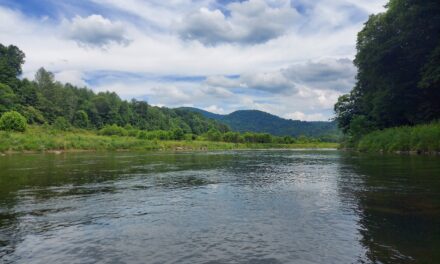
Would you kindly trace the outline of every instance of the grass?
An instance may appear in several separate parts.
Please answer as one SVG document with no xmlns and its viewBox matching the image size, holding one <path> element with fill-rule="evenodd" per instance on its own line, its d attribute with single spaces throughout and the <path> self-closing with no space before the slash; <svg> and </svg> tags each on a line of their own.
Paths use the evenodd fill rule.
<svg viewBox="0 0 440 264">
<path fill-rule="evenodd" d="M 94 131 L 85 130 L 61 131 L 50 129 L 40 126 L 30 126 L 26 132 L 10 132 L 0 131 L 0 152 L 34 152 L 57 151 L 95 151 L 108 150 L 112 151 L 119 150 L 221 150 L 244 149 L 297 148 L 337 148 L 339 144 L 322 142 L 310 143 L 280 144 L 269 143 L 267 144 L 249 143 L 234 143 L 203 141 L 194 141 L 146 140 L 128 136 L 107 136 L 99 135 Z"/>
<path fill-rule="evenodd" d="M 430 124 L 413 126 L 411 127 L 408 126 L 392 128 L 373 132 L 361 138 L 361 139 L 357 145 L 357 150 L 364 152 L 384 152 L 388 153 L 393 152 L 408 152 L 429 153 L 440 152 L 440 122 L 436 122 Z"/>
</svg>

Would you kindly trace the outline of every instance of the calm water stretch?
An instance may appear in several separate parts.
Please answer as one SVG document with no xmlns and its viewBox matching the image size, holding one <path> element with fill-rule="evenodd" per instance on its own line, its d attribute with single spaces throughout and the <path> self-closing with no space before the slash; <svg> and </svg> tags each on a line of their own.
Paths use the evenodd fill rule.
<svg viewBox="0 0 440 264">
<path fill-rule="evenodd" d="M 317 151 L 250 151 L 199 153 L 100 153 L 20 155 L 0 157 L 0 262 L 8 263 L 270 263 L 440 263 L 440 158 L 424 156 L 364 156 L 329 150 Z"/>
</svg>

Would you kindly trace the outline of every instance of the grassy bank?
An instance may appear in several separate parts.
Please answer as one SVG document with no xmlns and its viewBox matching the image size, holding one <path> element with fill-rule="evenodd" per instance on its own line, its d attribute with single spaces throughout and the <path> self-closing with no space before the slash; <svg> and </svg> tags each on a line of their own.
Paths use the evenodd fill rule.
<svg viewBox="0 0 440 264">
<path fill-rule="evenodd" d="M 430 124 L 407 127 L 409 126 L 392 128 L 373 132 L 361 138 L 356 147 L 358 151 L 369 152 L 387 152 L 385 153 L 398 152 L 436 153 L 440 152 L 440 122 Z"/>
<path fill-rule="evenodd" d="M 94 131 L 85 130 L 63 131 L 48 129 L 37 126 L 32 126 L 24 133 L 16 132 L 0 132 L 0 152 L 30 152 L 61 151 L 77 151 L 124 150 L 219 150 L 242 149 L 258 149 L 281 148 L 336 148 L 339 144 L 322 142 L 306 143 L 283 144 L 269 143 L 234 143 L 192 140 L 173 141 L 171 140 L 150 140 L 127 136 L 109 136 L 99 135 Z"/>
</svg>

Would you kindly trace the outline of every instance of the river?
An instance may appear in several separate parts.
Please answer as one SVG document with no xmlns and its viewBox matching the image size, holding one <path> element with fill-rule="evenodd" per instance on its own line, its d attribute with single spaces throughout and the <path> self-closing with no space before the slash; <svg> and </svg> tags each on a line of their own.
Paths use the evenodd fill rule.
<svg viewBox="0 0 440 264">
<path fill-rule="evenodd" d="M 331 150 L 255 150 L 241 151 L 178 153 L 141 153 L 121 152 L 105 153 L 19 154 L 0 157 L 0 262 L 7 263 L 262 263 L 336 263 L 440 263 L 440 157 L 385 155 L 363 155 Z"/>
</svg>

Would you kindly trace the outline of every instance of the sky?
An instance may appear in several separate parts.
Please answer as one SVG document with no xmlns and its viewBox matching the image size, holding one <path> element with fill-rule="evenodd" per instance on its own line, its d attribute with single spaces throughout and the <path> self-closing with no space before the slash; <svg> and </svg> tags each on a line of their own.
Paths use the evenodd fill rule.
<svg viewBox="0 0 440 264">
<path fill-rule="evenodd" d="M 4 45 L 17 45 L 26 55 L 22 78 L 33 79 L 36 71 L 41 67 L 54 73 L 56 80 L 90 88 L 96 92 L 105 91 L 115 91 L 121 98 L 144 100 L 153 105 L 171 107 L 190 106 L 221 114 L 227 114 L 236 110 L 251 109 L 261 110 L 289 119 L 312 121 L 332 119 L 333 115 L 333 106 L 339 96 L 350 91 L 355 82 L 356 69 L 352 62 L 356 52 L 356 37 L 371 13 L 384 12 L 385 0 L 159 0 L 0 0 L 0 42 Z"/>
</svg>

